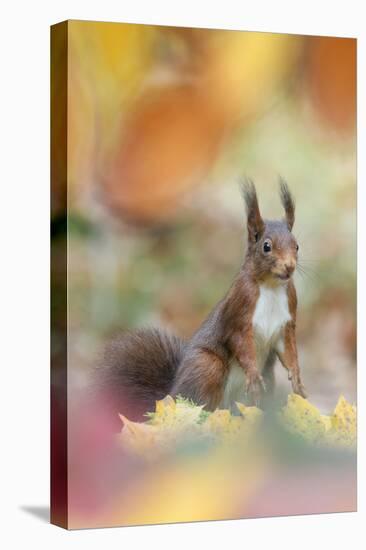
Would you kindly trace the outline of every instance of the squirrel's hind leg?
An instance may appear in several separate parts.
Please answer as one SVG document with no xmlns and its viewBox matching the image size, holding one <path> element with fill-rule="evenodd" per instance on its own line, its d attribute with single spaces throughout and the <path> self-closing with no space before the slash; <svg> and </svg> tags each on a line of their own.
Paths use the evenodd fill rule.
<svg viewBox="0 0 366 550">
<path fill-rule="evenodd" d="M 266 388 L 266 394 L 269 396 L 273 396 L 274 391 L 275 387 L 275 381 L 274 366 L 276 358 L 276 354 L 274 350 L 271 350 L 265 362 L 262 373 Z"/>
<path fill-rule="evenodd" d="M 218 407 L 223 395 L 228 368 L 226 362 L 218 355 L 214 352 L 210 350 L 199 348 L 189 352 L 179 366 L 176 379 L 170 394 L 174 397 L 180 395 L 185 398 L 189 398 L 195 403 L 199 405 L 204 405 L 206 410 L 213 411 Z"/>
<path fill-rule="evenodd" d="M 274 367 L 276 359 L 276 354 L 274 350 L 271 350 L 265 362 L 263 369 L 262 374 L 266 389 L 262 397 L 261 406 L 264 410 L 272 406 L 275 400 L 275 374 Z"/>
</svg>

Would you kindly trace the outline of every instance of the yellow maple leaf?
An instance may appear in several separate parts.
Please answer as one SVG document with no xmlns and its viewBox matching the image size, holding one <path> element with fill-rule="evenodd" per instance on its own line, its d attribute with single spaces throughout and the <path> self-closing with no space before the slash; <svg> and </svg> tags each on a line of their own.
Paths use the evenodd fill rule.
<svg viewBox="0 0 366 550">
<path fill-rule="evenodd" d="M 156 401 L 156 407 L 155 412 L 151 415 L 150 424 L 157 426 L 161 426 L 165 428 L 171 427 L 180 428 L 195 424 L 200 417 L 203 406 L 196 406 L 185 400 L 179 400 L 175 401 L 169 394 L 162 400 Z"/>
<path fill-rule="evenodd" d="M 227 409 L 217 409 L 212 413 L 211 413 L 205 423 L 206 426 L 210 427 L 210 429 L 221 431 L 227 429 L 229 425 L 232 418 L 230 411 Z"/>
<path fill-rule="evenodd" d="M 314 442 L 318 442 L 324 439 L 326 431 L 326 424 L 319 410 L 307 400 L 296 394 L 290 394 L 288 397 L 287 404 L 281 411 L 280 416 L 285 426 L 293 433 L 299 434 L 309 441 Z"/>
<path fill-rule="evenodd" d="M 253 406 L 246 406 L 240 402 L 236 402 L 236 405 L 241 414 L 245 420 L 250 422 L 251 423 L 256 423 L 262 417 L 263 413 L 263 411 L 257 407 Z"/>
<path fill-rule="evenodd" d="M 333 413 L 333 417 L 337 422 L 340 427 L 345 428 L 353 432 L 356 428 L 357 417 L 356 412 L 356 407 L 347 402 L 345 398 L 341 395 L 335 408 Z"/>
<path fill-rule="evenodd" d="M 357 432 L 357 414 L 356 407 L 347 402 L 343 396 L 340 397 L 332 415 L 329 418 L 330 424 L 327 436 L 329 443 L 344 446 L 353 446 L 356 444 Z"/>
<path fill-rule="evenodd" d="M 205 433 L 212 436 L 222 438 L 230 438 L 238 434 L 242 431 L 244 427 L 244 423 L 242 418 L 237 416 L 232 416 L 228 409 L 217 409 L 212 413 L 210 414 L 202 426 Z"/>
<path fill-rule="evenodd" d="M 154 446 L 157 438 L 157 431 L 155 427 L 146 423 L 134 422 L 130 420 L 121 414 L 119 416 L 123 423 L 123 427 L 121 433 L 117 437 L 120 442 L 135 452 L 140 453 L 144 452 Z"/>
<path fill-rule="evenodd" d="M 168 418 L 174 416 L 176 409 L 176 403 L 171 396 L 167 395 L 164 399 L 156 401 L 155 413 L 150 422 L 156 424 L 162 423 Z"/>
</svg>

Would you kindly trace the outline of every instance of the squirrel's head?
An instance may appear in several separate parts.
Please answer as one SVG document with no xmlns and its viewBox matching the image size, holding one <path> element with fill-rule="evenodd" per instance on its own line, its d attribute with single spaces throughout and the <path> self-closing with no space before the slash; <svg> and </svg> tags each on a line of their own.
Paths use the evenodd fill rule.
<svg viewBox="0 0 366 550">
<path fill-rule="evenodd" d="M 247 213 L 248 245 L 247 254 L 252 260 L 256 277 L 260 280 L 275 284 L 285 283 L 290 279 L 297 265 L 298 245 L 296 240 L 292 233 L 295 216 L 295 206 L 294 201 L 286 182 L 280 177 L 280 198 L 285 211 L 285 219 L 276 221 L 264 220 L 260 213 L 255 186 L 251 180 L 246 180 L 242 187 Z"/>
</svg>

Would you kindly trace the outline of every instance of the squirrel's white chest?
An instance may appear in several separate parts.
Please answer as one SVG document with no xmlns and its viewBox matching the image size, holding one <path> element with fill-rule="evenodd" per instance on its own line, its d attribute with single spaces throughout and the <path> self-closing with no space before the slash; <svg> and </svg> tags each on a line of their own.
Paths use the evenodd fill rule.
<svg viewBox="0 0 366 550">
<path fill-rule="evenodd" d="M 265 344 L 273 342 L 278 339 L 282 328 L 291 318 L 289 310 L 287 291 L 285 286 L 272 287 L 261 285 L 252 321 L 254 332 L 256 340 L 260 340 Z"/>
<path fill-rule="evenodd" d="M 262 372 L 270 353 L 272 349 L 280 347 L 282 342 L 282 330 L 284 326 L 291 318 L 289 310 L 287 292 L 286 287 L 282 286 L 273 288 L 262 285 L 256 305 L 252 321 L 256 348 L 256 363 L 259 372 Z M 227 408 L 231 409 L 235 412 L 235 401 L 244 402 L 246 397 L 245 392 L 245 379 L 244 370 L 234 361 L 230 369 L 224 392 L 223 398 L 220 404 L 220 408 Z"/>
</svg>

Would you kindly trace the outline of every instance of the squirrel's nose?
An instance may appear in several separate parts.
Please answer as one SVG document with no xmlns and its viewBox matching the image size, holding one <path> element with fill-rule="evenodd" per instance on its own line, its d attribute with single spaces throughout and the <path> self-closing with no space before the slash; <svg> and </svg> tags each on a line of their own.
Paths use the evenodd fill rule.
<svg viewBox="0 0 366 550">
<path fill-rule="evenodd" d="M 288 276 L 291 276 L 293 274 L 295 267 L 294 263 L 286 263 L 284 267 L 285 267 L 285 270 Z"/>
</svg>

